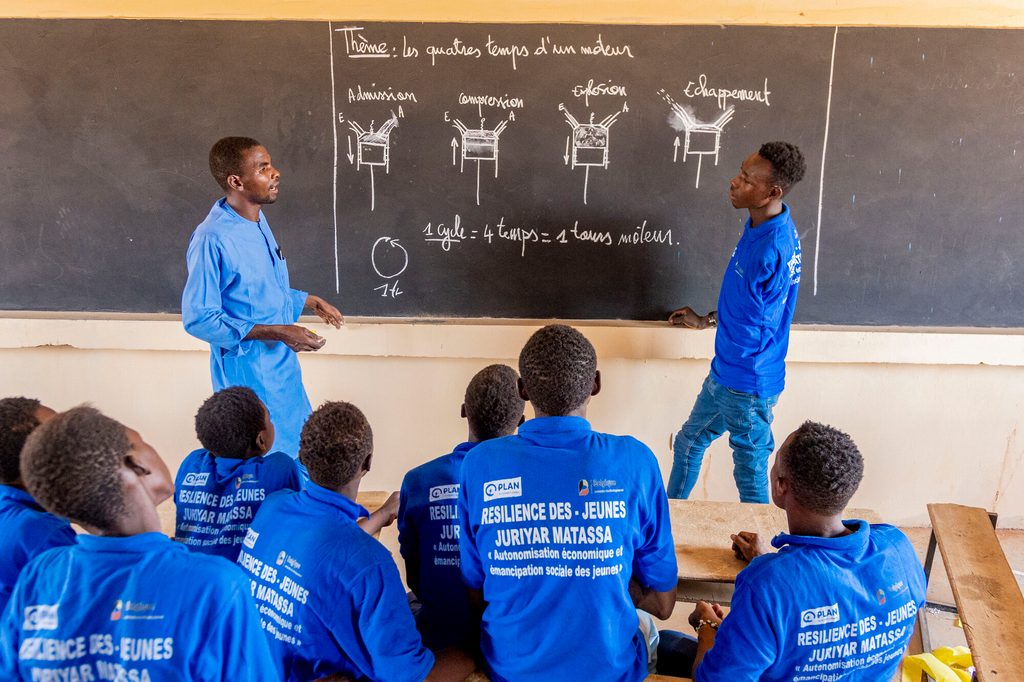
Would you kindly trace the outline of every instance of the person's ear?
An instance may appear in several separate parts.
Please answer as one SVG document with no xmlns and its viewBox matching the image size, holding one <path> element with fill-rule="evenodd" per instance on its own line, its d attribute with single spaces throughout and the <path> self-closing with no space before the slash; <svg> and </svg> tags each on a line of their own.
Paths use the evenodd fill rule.
<svg viewBox="0 0 1024 682">
<path fill-rule="evenodd" d="M 598 395 L 601 389 L 601 375 L 600 370 L 596 370 L 595 374 L 593 387 L 590 395 L 594 396 Z"/>
<path fill-rule="evenodd" d="M 258 433 L 255 440 L 255 449 L 264 453 L 269 450 L 270 444 L 268 441 L 268 431 L 265 429 L 261 429 Z"/>
<path fill-rule="evenodd" d="M 460 411 L 460 417 L 464 419 L 467 418 L 466 406 L 464 402 L 461 406 Z"/>
<path fill-rule="evenodd" d="M 369 453 L 363 463 L 362 472 L 364 475 L 370 471 L 372 462 L 372 453 Z"/>
<path fill-rule="evenodd" d="M 525 414 L 522 414 L 520 418 L 517 426 L 521 426 L 526 420 Z"/>
<path fill-rule="evenodd" d="M 148 476 L 152 473 L 149 469 L 138 463 L 132 455 L 126 454 L 124 460 L 124 464 L 127 469 L 140 477 Z"/>
<path fill-rule="evenodd" d="M 241 191 L 244 186 L 241 179 L 241 176 L 233 174 L 227 176 L 226 183 L 229 189 L 237 191 Z"/>
<path fill-rule="evenodd" d="M 517 378 L 517 385 L 519 396 L 525 401 L 531 401 L 524 383 L 521 378 Z"/>
<path fill-rule="evenodd" d="M 783 189 L 778 185 L 772 185 L 769 190 L 768 197 L 769 201 L 781 200 L 784 194 Z"/>
</svg>

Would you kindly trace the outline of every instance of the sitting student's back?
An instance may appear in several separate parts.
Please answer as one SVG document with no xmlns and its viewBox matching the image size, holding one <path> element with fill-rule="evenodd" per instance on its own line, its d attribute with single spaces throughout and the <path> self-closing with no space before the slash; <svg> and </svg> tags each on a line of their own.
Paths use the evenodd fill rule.
<svg viewBox="0 0 1024 682">
<path fill-rule="evenodd" d="M 274 428 L 266 408 L 253 391 L 246 387 L 231 387 L 217 392 L 203 403 L 196 415 L 196 431 L 203 448 L 189 454 L 179 468 L 176 478 L 176 538 L 194 550 L 236 560 L 248 527 L 265 498 L 272 493 L 284 489 L 298 490 L 301 486 L 300 474 L 294 460 L 284 453 L 265 454 L 274 440 Z"/>
<path fill-rule="evenodd" d="M 698 682 L 789 681 L 795 679 L 832 679 L 850 682 L 873 682 L 892 679 L 907 647 L 926 588 L 923 571 L 910 541 L 895 527 L 841 518 L 863 475 L 863 458 L 849 435 L 825 425 L 807 421 L 781 445 L 770 474 L 772 501 L 787 512 L 789 531 L 772 538 L 773 553 L 756 534 L 743 532 L 733 536 L 735 551 L 752 563 L 738 574 L 730 612 L 724 618 L 705 602 L 698 603 L 690 621 L 698 630 L 694 679 Z M 685 675 L 686 669 L 661 671 Z"/>
<path fill-rule="evenodd" d="M 0 678 L 7 680 L 173 680 L 181 682 L 219 680 L 280 680 L 261 630 L 247 581 L 238 568 L 220 558 L 195 555 L 160 532 L 160 519 L 144 481 L 143 452 L 156 456 L 138 434 L 91 408 L 76 408 L 51 419 L 30 436 L 22 456 L 26 485 L 44 507 L 80 524 L 91 534 L 78 536 L 76 545 L 52 549 L 36 558 L 23 570 L 0 622 Z"/>
<path fill-rule="evenodd" d="M 517 435 L 481 443 L 464 458 L 459 503 L 461 570 L 474 602 L 483 603 L 481 647 L 493 680 L 641 680 L 648 671 L 650 644 L 641 628 L 637 607 L 665 619 L 671 614 L 677 580 L 677 568 L 666 494 L 654 453 L 634 438 L 596 433 L 585 418 L 587 403 L 601 388 L 595 349 L 579 331 L 555 324 L 535 332 L 518 358 L 524 397 L 532 403 L 537 417 L 521 425 Z"/>
<path fill-rule="evenodd" d="M 314 411 L 301 432 L 299 458 L 309 471 L 310 480 L 302 492 L 278 492 L 262 506 L 246 537 L 238 561 L 249 575 L 272 653 L 284 666 L 284 680 L 297 682 L 341 675 L 355 679 L 390 680 L 463 680 L 473 670 L 470 660 L 436 656 L 424 647 L 414 623 L 396 565 L 386 549 L 356 524 L 367 512 L 354 501 L 361 478 L 369 470 L 372 451 L 372 432 L 363 414 L 350 403 L 327 403 Z"/>
<path fill-rule="evenodd" d="M 468 422 L 468 439 L 456 447 L 453 452 L 430 461 L 409 471 L 402 484 L 398 520 L 400 551 L 405 561 L 408 584 L 421 604 L 416 620 L 425 644 L 434 651 L 458 644 L 476 649 L 478 636 L 459 566 L 459 527 L 457 502 L 462 465 L 465 456 L 480 442 L 513 434 L 523 418 L 524 402 L 518 392 L 516 371 L 505 365 L 490 365 L 476 374 L 467 387 L 461 413 Z"/>
<path fill-rule="evenodd" d="M 6 604 L 20 572 L 31 559 L 50 548 L 73 544 L 76 536 L 68 522 L 45 511 L 25 488 L 20 476 L 20 454 L 25 441 L 32 430 L 56 413 L 43 405 L 37 400 L 26 398 L 5 398 L 0 401 L 0 549 L 0 613 Z"/>
</svg>

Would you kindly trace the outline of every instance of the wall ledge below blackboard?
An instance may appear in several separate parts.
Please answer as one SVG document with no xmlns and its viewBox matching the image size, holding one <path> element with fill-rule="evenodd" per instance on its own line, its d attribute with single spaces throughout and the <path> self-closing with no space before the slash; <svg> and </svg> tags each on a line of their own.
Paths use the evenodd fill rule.
<svg viewBox="0 0 1024 682">
<path fill-rule="evenodd" d="M 1024 366 L 1024 329 L 861 327 L 793 325 L 789 358 L 790 363 Z M 327 337 L 328 343 L 317 355 L 383 357 L 510 360 L 517 357 L 520 349 L 534 329 L 552 320 L 349 318 L 342 331 L 327 327 L 314 317 L 303 318 L 302 323 Z M 0 351 L 53 347 L 67 347 L 83 350 L 166 351 L 205 352 L 208 346 L 186 334 L 177 315 L 147 315 L 104 313 L 46 313 L 0 312 Z M 582 330 L 594 344 L 601 360 L 711 360 L 715 335 L 710 331 L 692 331 L 670 328 L 662 322 L 596 321 L 569 321 Z"/>
</svg>

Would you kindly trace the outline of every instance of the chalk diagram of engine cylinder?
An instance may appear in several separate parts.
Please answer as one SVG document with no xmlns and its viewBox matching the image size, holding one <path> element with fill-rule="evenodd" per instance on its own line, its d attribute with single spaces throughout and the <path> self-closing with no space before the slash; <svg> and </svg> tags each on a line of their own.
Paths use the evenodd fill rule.
<svg viewBox="0 0 1024 682">
<path fill-rule="evenodd" d="M 731 121 L 735 112 L 731 106 L 721 112 L 714 120 L 706 122 L 697 118 L 692 107 L 678 103 L 672 96 L 663 89 L 657 92 L 670 106 L 669 124 L 678 132 L 683 132 L 683 140 L 677 135 L 673 143 L 673 164 L 678 161 L 680 144 L 683 148 L 682 159 L 684 164 L 690 156 L 697 156 L 697 169 L 695 183 L 695 188 L 699 188 L 702 161 L 705 156 L 713 156 L 715 165 L 718 165 L 722 134 L 726 125 Z"/>
<path fill-rule="evenodd" d="M 610 129 L 621 113 L 629 109 L 624 103 L 623 109 L 607 116 L 599 122 L 594 122 L 595 114 L 590 112 L 589 122 L 581 123 L 566 108 L 561 102 L 558 108 L 562 111 L 571 130 L 566 139 L 564 162 L 573 169 L 580 167 L 585 168 L 583 203 L 587 205 L 588 197 L 589 173 L 592 166 L 608 169 L 609 159 Z"/>
<path fill-rule="evenodd" d="M 370 177 L 370 187 L 371 211 L 375 210 L 375 184 L 374 169 L 382 166 L 387 174 L 390 170 L 390 155 L 391 133 L 398 125 L 398 117 L 392 112 L 391 116 L 375 130 L 373 120 L 368 129 L 364 129 L 357 121 L 347 120 L 351 133 L 348 137 L 348 152 L 347 157 L 350 164 L 354 164 L 357 171 L 361 170 L 363 166 L 369 167 Z M 352 135 L 355 135 L 355 155 L 353 152 Z"/>
<path fill-rule="evenodd" d="M 454 166 L 458 159 L 460 173 L 464 173 L 464 167 L 467 160 L 476 162 L 476 205 L 480 206 L 480 180 L 482 163 L 492 163 L 494 168 L 494 178 L 498 177 L 499 138 L 510 120 L 503 120 L 493 128 L 485 128 L 486 119 L 480 118 L 480 128 L 469 128 L 461 120 L 456 118 L 451 125 L 461 133 L 461 146 L 457 139 L 453 137 L 452 142 L 452 165 Z"/>
</svg>

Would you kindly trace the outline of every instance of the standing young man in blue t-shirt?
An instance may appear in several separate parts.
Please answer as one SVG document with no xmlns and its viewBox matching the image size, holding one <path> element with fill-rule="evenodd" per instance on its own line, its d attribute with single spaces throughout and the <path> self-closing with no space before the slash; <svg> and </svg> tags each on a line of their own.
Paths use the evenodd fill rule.
<svg viewBox="0 0 1024 682">
<path fill-rule="evenodd" d="M 425 645 L 434 650 L 456 645 L 467 646 L 471 651 L 478 646 L 478 636 L 461 573 L 459 558 L 459 525 L 457 501 L 463 460 L 468 452 L 481 442 L 513 434 L 523 420 L 524 402 L 518 391 L 518 375 L 510 366 L 495 364 L 484 368 L 473 377 L 466 390 L 460 415 L 468 421 L 468 438 L 450 453 L 412 469 L 403 480 L 397 521 L 401 554 L 405 560 L 407 583 L 421 605 L 415 617 Z"/>
<path fill-rule="evenodd" d="M 434 655 L 421 643 L 396 566 L 388 550 L 355 523 L 367 512 L 355 501 L 361 479 L 370 469 L 373 446 L 372 429 L 360 410 L 348 402 L 327 402 L 311 414 L 302 431 L 299 457 L 309 471 L 310 481 L 302 492 L 282 491 L 270 497 L 256 515 L 237 561 L 248 573 L 261 615 L 261 622 L 275 658 L 284 665 L 284 681 L 297 682 L 336 676 L 392 682 L 405 681 L 462 682 L 473 670 L 473 662 L 465 654 L 451 650 Z"/>
<path fill-rule="evenodd" d="M 734 208 L 747 210 L 750 215 L 724 274 L 717 310 L 700 317 L 688 306 L 675 311 L 669 318 L 670 323 L 696 329 L 716 327 L 715 357 L 689 417 L 674 439 L 674 460 L 668 486 L 669 498 L 688 498 L 697 481 L 706 448 L 727 430 L 734 460 L 734 477 L 742 502 L 768 502 L 767 461 L 775 446 L 771 430 L 773 409 L 784 386 L 789 330 L 796 304 L 801 270 L 800 239 L 783 198 L 804 175 L 807 168 L 799 148 L 786 142 L 768 142 L 744 160 L 739 174 L 730 182 L 729 197 Z"/>
<path fill-rule="evenodd" d="M 315 351 L 322 347 L 326 339 L 296 324 L 304 308 L 309 308 L 327 323 L 339 328 L 343 320 L 340 311 L 320 297 L 291 288 L 286 260 L 261 209 L 277 200 L 281 175 L 273 165 L 269 151 L 255 139 L 246 137 L 225 137 L 216 142 L 209 153 L 210 172 L 225 193 L 193 233 L 186 254 L 188 277 L 182 293 L 182 321 L 187 332 L 211 345 L 211 373 L 214 391 L 240 384 L 252 388 L 268 408 L 277 433 L 272 448 L 296 458 L 300 431 L 312 408 L 304 389 L 296 352 Z"/>
<path fill-rule="evenodd" d="M 807 421 L 782 444 L 770 474 L 773 503 L 786 511 L 789 533 L 778 534 L 770 543 L 779 551 L 773 553 L 755 533 L 742 532 L 732 537 L 736 554 L 751 564 L 738 574 L 730 612 L 723 620 L 721 609 L 699 601 L 689 620 L 698 632 L 694 682 L 788 682 L 795 679 L 841 679 L 851 682 L 876 682 L 892 678 L 906 650 L 926 588 L 925 576 L 912 545 L 903 533 L 893 526 L 842 519 L 843 512 L 863 477 L 863 457 L 849 436 L 835 428 Z M 676 648 L 680 640 L 662 632 L 662 647 Z M 687 675 L 684 668 L 664 672 Z"/>
<path fill-rule="evenodd" d="M 195 551 L 222 556 L 234 563 L 252 519 L 267 496 L 281 489 L 301 490 L 301 477 L 295 460 L 281 451 L 268 454 L 275 432 L 267 409 L 252 389 L 237 385 L 217 392 L 203 403 L 195 417 L 196 434 L 203 447 L 190 453 L 180 465 L 175 480 L 176 538 Z"/>
<path fill-rule="evenodd" d="M 39 400 L 21 397 L 0 399 L 0 549 L 0 613 L 6 605 L 18 576 L 25 565 L 36 556 L 54 547 L 74 544 L 76 534 L 67 521 L 44 510 L 25 488 L 20 471 L 20 453 L 31 431 L 56 414 L 53 410 L 41 404 Z"/>
<path fill-rule="evenodd" d="M 521 426 L 517 435 L 480 443 L 465 457 L 459 496 L 461 570 L 473 602 L 482 608 L 481 646 L 492 680 L 536 681 L 559 680 L 641 680 L 648 673 L 648 632 L 641 632 L 637 608 L 666 619 L 674 607 L 677 567 L 667 500 L 658 464 L 651 450 L 632 437 L 595 433 L 586 419 L 588 400 L 602 388 L 594 348 L 580 332 L 568 326 L 550 325 L 534 333 L 519 355 L 520 394 L 534 406 L 536 417 Z"/>
<path fill-rule="evenodd" d="M 144 478 L 150 473 L 140 462 L 158 457 L 138 434 L 91 408 L 79 407 L 53 417 L 34 431 L 23 449 L 21 469 L 26 487 L 45 509 L 80 524 L 90 534 L 77 536 L 75 545 L 52 549 L 36 557 L 23 569 L 5 611 L 0 616 L 0 680 L 167 680 L 205 682 L 212 680 L 280 680 L 280 674 L 266 646 L 246 579 L 239 569 L 220 558 L 196 554 L 160 533 L 160 520 Z"/>
</svg>

